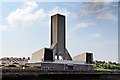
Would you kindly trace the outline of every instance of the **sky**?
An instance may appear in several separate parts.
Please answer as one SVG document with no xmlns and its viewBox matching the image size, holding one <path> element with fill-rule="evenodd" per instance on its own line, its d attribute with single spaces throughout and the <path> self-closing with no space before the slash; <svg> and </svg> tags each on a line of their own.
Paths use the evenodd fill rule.
<svg viewBox="0 0 120 80">
<path fill-rule="evenodd" d="M 116 61 L 117 63 L 118 59 L 118 5 L 117 0 L 106 0 L 86 0 L 85 2 L 81 1 L 77 2 L 75 0 L 71 2 L 62 2 L 64 1 L 58 2 L 54 1 L 54 0 L 50 2 L 46 1 L 46 2 L 34 0 L 28 0 L 20 1 L 16 0 L 12 0 L 10 1 L 1 1 L 0 4 L 0 57 L 31 57 L 32 53 L 41 49 L 45 47 L 49 48 L 50 46 L 50 31 L 51 15 L 53 15 L 57 13 L 59 13 L 66 16 L 66 46 L 70 54 L 73 56 L 84 53 L 85 52 L 92 52 L 95 60 Z"/>
</svg>

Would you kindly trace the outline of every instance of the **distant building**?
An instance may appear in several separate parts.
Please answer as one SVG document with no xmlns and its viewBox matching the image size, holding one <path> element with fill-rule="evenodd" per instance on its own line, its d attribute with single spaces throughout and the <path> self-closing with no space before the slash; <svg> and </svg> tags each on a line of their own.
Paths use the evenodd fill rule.
<svg viewBox="0 0 120 80">
<path fill-rule="evenodd" d="M 11 57 L 11 58 L 6 57 L 4 58 L 0 58 L 0 64 L 6 64 L 10 65 L 15 64 L 24 65 L 29 62 L 27 61 L 31 59 L 28 57 L 29 58 L 22 57 L 24 58 L 15 58 Z"/>
</svg>

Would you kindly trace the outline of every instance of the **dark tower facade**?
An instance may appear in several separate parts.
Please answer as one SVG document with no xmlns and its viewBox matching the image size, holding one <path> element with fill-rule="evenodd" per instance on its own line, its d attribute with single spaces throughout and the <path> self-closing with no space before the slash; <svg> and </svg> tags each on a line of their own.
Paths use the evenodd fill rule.
<svg viewBox="0 0 120 80">
<path fill-rule="evenodd" d="M 72 59 L 66 48 L 66 41 L 65 30 L 66 32 L 65 27 L 65 16 L 60 14 L 56 14 L 56 15 L 51 16 L 51 47 L 49 48 L 53 49 L 53 54 L 58 57 L 56 58 L 59 59 L 59 57 L 62 57 L 63 60 L 72 60 Z"/>
</svg>

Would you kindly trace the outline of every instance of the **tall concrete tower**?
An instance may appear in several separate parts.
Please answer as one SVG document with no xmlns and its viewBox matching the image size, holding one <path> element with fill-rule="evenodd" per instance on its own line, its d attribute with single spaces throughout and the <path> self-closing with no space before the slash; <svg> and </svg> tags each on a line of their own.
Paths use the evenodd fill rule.
<svg viewBox="0 0 120 80">
<path fill-rule="evenodd" d="M 56 57 L 57 56 L 58 61 L 60 58 L 60 57 L 64 60 L 72 60 L 72 59 L 66 48 L 66 41 L 65 37 L 66 39 L 65 32 L 65 16 L 60 14 L 56 14 L 56 15 L 51 16 L 51 47 L 49 48 L 53 49 L 53 53 Z"/>
</svg>

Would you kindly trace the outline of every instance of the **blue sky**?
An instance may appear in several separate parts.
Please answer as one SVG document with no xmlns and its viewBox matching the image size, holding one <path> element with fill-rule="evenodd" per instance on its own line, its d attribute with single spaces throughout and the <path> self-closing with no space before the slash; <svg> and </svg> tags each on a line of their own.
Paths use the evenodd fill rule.
<svg viewBox="0 0 120 80">
<path fill-rule="evenodd" d="M 95 0 L 91 2 L 39 2 L 35 1 L 15 2 L 4 2 L 0 3 L 1 13 L 0 20 L 0 49 L 1 57 L 26 57 L 31 56 L 32 53 L 42 48 L 46 47 L 50 47 L 50 16 L 57 13 L 60 13 L 66 16 L 66 29 L 67 27 L 66 33 L 67 37 L 66 38 L 67 44 L 67 48 L 69 52 L 72 56 L 86 52 L 86 51 L 95 53 L 94 54 L 94 59 L 100 60 L 113 61 L 118 61 L 118 6 L 117 2 L 111 2 L 107 0 L 102 0 L 102 2 L 98 2 L 98 0 Z"/>
</svg>

